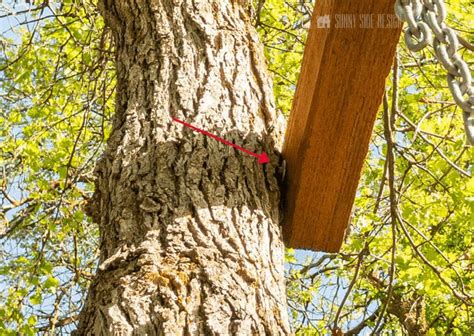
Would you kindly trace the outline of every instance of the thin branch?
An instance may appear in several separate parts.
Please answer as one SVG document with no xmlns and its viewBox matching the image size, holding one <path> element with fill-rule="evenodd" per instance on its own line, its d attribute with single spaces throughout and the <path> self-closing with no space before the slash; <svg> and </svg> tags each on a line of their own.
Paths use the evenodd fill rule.
<svg viewBox="0 0 474 336">
<path fill-rule="evenodd" d="M 369 253 L 367 244 L 366 244 L 359 254 L 358 257 L 358 261 L 356 266 L 354 275 L 348 288 L 340 304 L 339 305 L 334 321 L 333 326 L 333 331 L 335 332 L 338 330 L 340 330 L 338 326 L 338 322 L 343 308 L 354 286 L 357 281 L 360 270 L 364 257 Z"/>
<path fill-rule="evenodd" d="M 460 293 L 454 288 L 448 282 L 441 274 L 441 271 L 428 260 L 424 255 L 417 247 L 413 239 L 403 223 L 404 221 L 399 211 L 397 209 L 397 216 L 399 220 L 399 224 L 408 240 L 414 251 L 425 264 L 437 275 L 441 282 L 449 288 L 455 297 L 464 302 L 468 306 L 473 306 L 472 300 L 472 296 L 468 295 L 465 296 Z"/>
<path fill-rule="evenodd" d="M 384 133 L 387 146 L 387 155 L 386 159 L 388 163 L 387 165 L 390 205 L 390 217 L 392 232 L 391 263 L 389 273 L 389 282 L 387 296 L 376 322 L 373 333 L 376 334 L 381 327 L 382 319 L 386 311 L 388 304 L 392 297 L 393 289 L 393 285 L 396 269 L 396 264 L 395 260 L 396 256 L 396 248 L 397 238 L 396 234 L 397 228 L 397 220 L 396 211 L 398 203 L 398 198 L 395 186 L 395 155 L 393 135 L 393 131 L 395 123 L 395 116 L 398 110 L 398 81 L 399 83 L 398 73 L 399 69 L 398 64 L 398 56 L 396 53 L 392 73 L 393 71 L 392 104 L 390 112 L 389 109 L 388 97 L 387 92 L 385 92 L 383 102 L 384 114 L 383 112 L 384 124 Z"/>
</svg>

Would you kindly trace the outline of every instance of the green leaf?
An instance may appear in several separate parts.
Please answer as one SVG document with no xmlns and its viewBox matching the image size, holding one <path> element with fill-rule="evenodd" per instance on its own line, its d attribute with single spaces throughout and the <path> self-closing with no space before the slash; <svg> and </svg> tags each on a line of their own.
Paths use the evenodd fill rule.
<svg viewBox="0 0 474 336">
<path fill-rule="evenodd" d="M 51 276 L 46 279 L 46 280 L 43 284 L 44 287 L 47 288 L 53 288 L 58 287 L 60 282 L 59 281 L 57 278 Z"/>
</svg>

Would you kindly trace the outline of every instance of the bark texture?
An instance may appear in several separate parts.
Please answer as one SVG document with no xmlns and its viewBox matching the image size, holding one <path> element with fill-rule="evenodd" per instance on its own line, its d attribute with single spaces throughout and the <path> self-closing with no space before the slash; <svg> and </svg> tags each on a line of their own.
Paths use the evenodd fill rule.
<svg viewBox="0 0 474 336">
<path fill-rule="evenodd" d="M 427 334 L 429 327 L 426 319 L 425 304 L 424 297 L 414 294 L 411 296 L 400 297 L 400 295 L 394 294 L 387 308 L 387 312 L 395 316 L 403 326 L 409 336 L 423 336 Z"/>
<path fill-rule="evenodd" d="M 271 83 L 261 47 L 242 1 L 220 0 L 101 0 L 100 7 L 107 23 L 115 33 L 118 81 L 115 119 L 107 150 L 96 166 L 96 190 L 89 211 L 101 230 L 100 264 L 75 333 L 80 335 L 289 335 L 283 266 L 284 250 L 279 224 L 279 188 L 275 173 L 278 162 L 283 130 L 274 106 Z M 172 121 L 172 116 L 200 127 L 256 152 L 266 151 L 272 160 L 268 165 L 259 165 L 256 159 L 189 130 Z"/>
</svg>

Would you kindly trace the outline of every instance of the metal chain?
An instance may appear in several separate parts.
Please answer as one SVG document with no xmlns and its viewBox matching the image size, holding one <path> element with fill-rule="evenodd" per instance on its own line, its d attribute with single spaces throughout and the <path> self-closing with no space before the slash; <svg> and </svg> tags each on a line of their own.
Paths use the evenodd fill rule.
<svg viewBox="0 0 474 336">
<path fill-rule="evenodd" d="M 405 30 L 405 39 L 407 47 L 412 51 L 417 52 L 425 48 L 433 39 L 433 47 L 437 59 L 447 71 L 447 82 L 455 102 L 463 111 L 464 126 L 469 144 L 474 146 L 474 90 L 472 80 L 471 72 L 467 64 L 457 52 L 459 44 L 458 38 L 454 30 L 445 24 L 446 14 L 446 7 L 443 0 L 396 0 L 395 7 L 395 12 L 400 20 L 407 23 L 407 27 Z"/>
</svg>

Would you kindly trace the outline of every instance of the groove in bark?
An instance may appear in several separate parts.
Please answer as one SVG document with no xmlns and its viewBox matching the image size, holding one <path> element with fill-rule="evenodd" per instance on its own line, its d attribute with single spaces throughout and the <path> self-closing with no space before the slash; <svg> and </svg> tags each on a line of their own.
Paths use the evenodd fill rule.
<svg viewBox="0 0 474 336">
<path fill-rule="evenodd" d="M 123 0 L 119 1 L 101 0 L 101 11 L 115 35 L 118 85 L 114 125 L 107 149 L 96 168 L 96 189 L 90 211 L 101 230 L 101 254 L 98 272 L 92 285 L 76 333 L 80 335 L 221 335 L 289 334 L 283 268 L 284 249 L 279 224 L 279 189 L 275 174 L 283 132 L 278 126 L 271 85 L 262 50 L 242 3 L 228 0 Z M 262 167 L 254 159 L 172 122 L 170 115 L 184 120 L 256 152 L 267 151 L 272 162 Z"/>
</svg>

